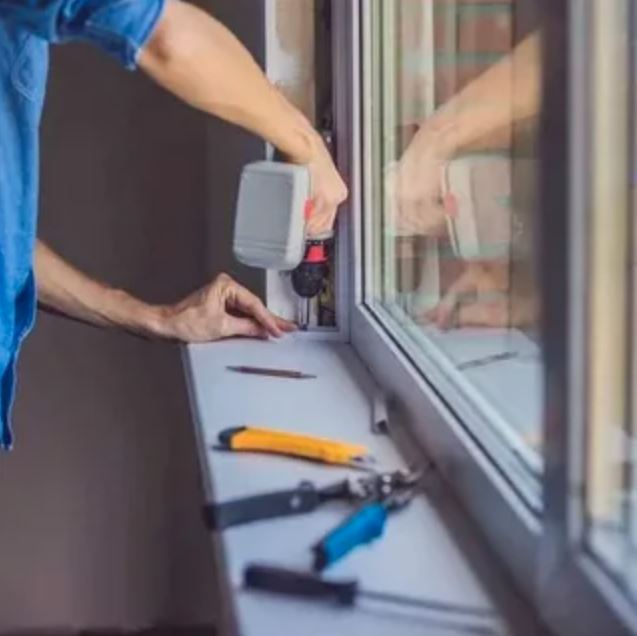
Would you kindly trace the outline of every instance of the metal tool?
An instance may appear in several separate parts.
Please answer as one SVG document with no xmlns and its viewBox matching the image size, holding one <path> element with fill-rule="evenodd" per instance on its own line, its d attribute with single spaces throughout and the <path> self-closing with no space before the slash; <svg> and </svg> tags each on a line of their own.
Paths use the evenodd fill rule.
<svg viewBox="0 0 637 636">
<path fill-rule="evenodd" d="M 503 626 L 497 613 L 493 609 L 452 603 L 430 599 L 423 599 L 384 592 L 361 589 L 356 580 L 337 581 L 324 579 L 314 574 L 290 570 L 279 567 L 260 564 L 249 564 L 244 571 L 244 587 L 248 589 L 326 602 L 348 607 L 354 606 L 360 598 L 421 611 L 423 617 L 429 622 L 466 633 L 490 635 L 503 634 Z"/>
<path fill-rule="evenodd" d="M 256 452 L 284 455 L 311 460 L 328 464 L 340 465 L 375 471 L 374 465 L 375 461 L 366 446 L 306 435 L 270 429 L 245 426 L 227 429 L 219 433 L 219 444 L 217 448 L 222 450 Z"/>
<path fill-rule="evenodd" d="M 301 482 L 296 488 L 268 493 L 207 505 L 204 510 L 206 525 L 211 529 L 218 530 L 263 520 L 309 513 L 329 502 L 340 501 L 350 504 L 379 500 L 385 497 L 394 488 L 394 484 L 412 482 L 413 478 L 410 473 L 396 472 L 343 480 L 321 488 L 308 481 Z"/>
<path fill-rule="evenodd" d="M 357 547 L 372 542 L 383 534 L 388 515 L 405 507 L 411 502 L 418 488 L 423 473 L 419 471 L 407 473 L 393 473 L 386 475 L 386 479 L 380 486 L 378 494 L 313 546 L 314 560 L 313 567 L 315 571 L 321 571 L 342 558 Z"/>
<path fill-rule="evenodd" d="M 245 366 L 227 366 L 226 369 L 233 372 L 250 375 L 255 375 L 278 378 L 285 379 L 297 379 L 301 380 L 306 379 L 317 379 L 316 375 L 304 373 L 299 371 L 293 370 L 266 368 Z"/>
</svg>

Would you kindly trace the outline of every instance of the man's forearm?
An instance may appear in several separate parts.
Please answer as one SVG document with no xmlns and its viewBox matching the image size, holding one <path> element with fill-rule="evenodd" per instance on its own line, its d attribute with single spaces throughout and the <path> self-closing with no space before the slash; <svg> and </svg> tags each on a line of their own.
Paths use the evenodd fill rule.
<svg viewBox="0 0 637 636">
<path fill-rule="evenodd" d="M 295 330 L 295 325 L 271 313 L 259 298 L 225 274 L 218 275 L 215 279 L 176 303 L 167 305 L 149 305 L 123 291 L 111 288 L 90 278 L 68 264 L 39 240 L 35 256 L 35 270 L 40 306 L 71 318 L 100 327 L 115 327 L 142 336 L 185 343 L 203 343 L 230 337 L 248 337 L 257 338 L 280 337 Z"/>
<path fill-rule="evenodd" d="M 191 105 L 246 129 L 265 139 L 298 163 L 309 163 L 320 144 L 320 138 L 303 115 L 293 107 L 269 81 L 246 49 L 228 29 L 208 14 L 188 3 L 168 0 L 163 18 L 139 58 L 140 67 L 161 85 Z"/>
<path fill-rule="evenodd" d="M 485 147 L 508 146 L 513 125 L 538 115 L 540 110 L 542 77 L 541 56 L 541 34 L 536 32 L 525 39 L 507 56 L 465 87 L 423 125 L 423 136 L 434 138 L 445 156 L 452 156 L 459 152 Z"/>
<path fill-rule="evenodd" d="M 39 240 L 35 254 L 35 271 L 39 301 L 43 307 L 79 321 L 101 327 L 115 327 L 143 336 L 158 336 L 161 331 L 161 309 L 147 304 L 124 292 L 95 281 L 70 265 Z"/>
</svg>

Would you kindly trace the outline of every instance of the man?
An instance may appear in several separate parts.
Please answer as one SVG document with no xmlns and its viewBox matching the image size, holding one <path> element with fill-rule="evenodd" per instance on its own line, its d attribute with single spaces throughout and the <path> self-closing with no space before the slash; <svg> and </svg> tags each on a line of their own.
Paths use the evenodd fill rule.
<svg viewBox="0 0 637 636">
<path fill-rule="evenodd" d="M 263 137 L 296 163 L 307 164 L 311 173 L 315 213 L 309 223 L 309 232 L 318 233 L 332 226 L 338 206 L 348 194 L 323 142 L 305 118 L 269 82 L 240 42 L 216 20 L 188 3 L 177 0 L 0 0 L 0 448 L 10 448 L 12 442 L 9 419 L 15 384 L 15 364 L 20 346 L 33 324 L 37 292 L 43 304 L 69 316 L 101 326 L 114 325 L 136 333 L 188 342 L 213 340 L 234 335 L 258 337 L 280 336 L 294 326 L 270 313 L 256 297 L 225 275 L 173 307 L 152 307 L 120 291 L 108 289 L 70 267 L 42 243 L 36 243 L 36 225 L 38 146 L 37 138 L 48 67 L 48 44 L 72 40 L 86 40 L 119 60 L 128 69 L 140 68 L 159 84 L 194 107 L 224 119 Z"/>
</svg>

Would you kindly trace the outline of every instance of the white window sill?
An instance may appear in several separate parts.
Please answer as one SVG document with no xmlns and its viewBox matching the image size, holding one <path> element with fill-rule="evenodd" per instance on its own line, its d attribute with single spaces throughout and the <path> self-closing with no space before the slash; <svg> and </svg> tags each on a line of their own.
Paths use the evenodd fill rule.
<svg viewBox="0 0 637 636">
<path fill-rule="evenodd" d="M 543 367 L 540 347 L 523 332 L 516 329 L 495 329 L 479 328 L 445 331 L 426 327 L 423 335 L 429 338 L 454 364 L 471 385 L 494 407 L 511 428 L 530 448 L 539 449 L 541 442 L 543 414 Z M 502 354 L 514 354 L 510 357 L 471 367 L 470 363 Z"/>
<path fill-rule="evenodd" d="M 298 335 L 279 343 L 236 341 L 185 348 L 184 356 L 197 432 L 202 474 L 208 501 L 219 501 L 293 487 L 308 479 L 323 487 L 351 474 L 349 470 L 272 456 L 218 452 L 211 449 L 222 429 L 250 424 L 297 431 L 367 444 L 383 469 L 397 469 L 405 466 L 390 439 L 371 433 L 372 411 L 369 390 L 374 385 L 352 348 L 346 344 L 316 340 Z M 347 508 L 330 504 L 309 515 L 257 523 L 210 534 L 223 565 L 218 574 L 223 596 L 227 602 L 224 633 L 240 633 L 245 636 L 272 634 L 301 634 L 311 636 L 361 633 L 398 636 L 423 633 L 423 619 L 393 607 L 390 611 L 362 606 L 347 610 L 241 590 L 243 568 L 253 561 L 306 570 L 311 562 L 309 546 L 346 516 Z M 365 589 L 490 609 L 496 601 L 488 594 L 483 580 L 476 574 L 439 511 L 427 495 L 420 496 L 405 510 L 390 517 L 385 536 L 368 547 L 360 548 L 326 573 L 333 578 L 357 578 Z M 247 365 L 292 368 L 319 375 L 315 381 L 287 381 L 234 374 L 225 370 L 227 365 Z M 499 610 L 512 599 L 497 599 Z M 428 634 L 439 633 L 428 627 Z"/>
</svg>

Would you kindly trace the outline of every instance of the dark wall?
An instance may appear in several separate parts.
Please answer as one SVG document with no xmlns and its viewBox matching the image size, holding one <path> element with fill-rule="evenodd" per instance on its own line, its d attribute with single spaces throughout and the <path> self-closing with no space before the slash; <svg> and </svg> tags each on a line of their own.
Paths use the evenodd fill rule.
<svg viewBox="0 0 637 636">
<path fill-rule="evenodd" d="M 16 447 L 10 455 L 0 457 L 0 630 L 32 628 L 142 627 L 158 623 L 195 624 L 213 621 L 215 614 L 212 553 L 200 521 L 201 498 L 193 435 L 178 346 L 142 341 L 123 334 L 101 331 L 42 314 L 22 356 L 18 399 L 15 411 Z M 258 289 L 262 281 L 234 268 L 230 250 L 234 190 L 240 165 L 263 154 L 263 144 L 188 110 L 138 74 L 126 73 L 114 63 L 87 47 L 71 45 L 55 49 L 43 135 L 40 235 L 80 269 L 154 301 L 174 301 L 205 281 L 212 271 L 228 269 Z M 220 16 L 262 57 L 263 27 L 253 0 L 219 2 Z"/>
</svg>

